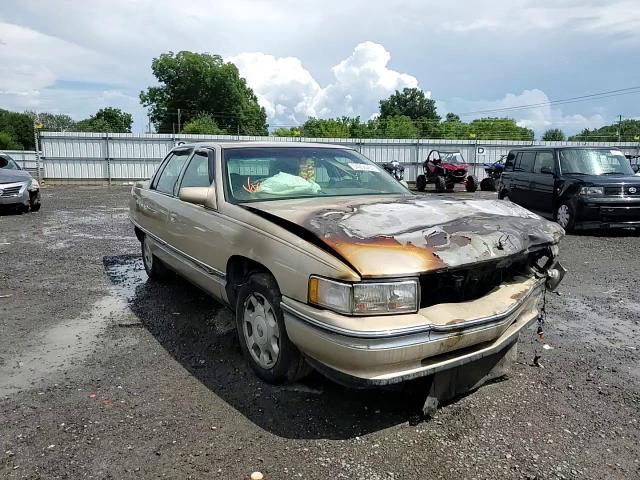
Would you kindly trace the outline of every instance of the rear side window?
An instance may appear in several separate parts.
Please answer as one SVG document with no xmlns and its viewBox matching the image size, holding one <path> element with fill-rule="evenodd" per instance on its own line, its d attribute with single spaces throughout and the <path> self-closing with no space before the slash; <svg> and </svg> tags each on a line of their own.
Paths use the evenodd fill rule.
<svg viewBox="0 0 640 480">
<path fill-rule="evenodd" d="M 165 166 L 158 179 L 155 188 L 158 192 L 173 195 L 176 183 L 183 167 L 191 152 L 191 150 L 180 150 L 173 153 L 166 163 Z"/>
<path fill-rule="evenodd" d="M 546 173 L 555 171 L 554 164 L 554 160 L 553 153 L 548 151 L 540 151 L 542 152 L 537 152 L 534 167 L 534 173 Z"/>
<path fill-rule="evenodd" d="M 534 164 L 536 153 L 535 151 L 529 151 L 523 152 L 518 153 L 515 164 L 514 171 L 523 172 L 531 172 Z"/>
</svg>

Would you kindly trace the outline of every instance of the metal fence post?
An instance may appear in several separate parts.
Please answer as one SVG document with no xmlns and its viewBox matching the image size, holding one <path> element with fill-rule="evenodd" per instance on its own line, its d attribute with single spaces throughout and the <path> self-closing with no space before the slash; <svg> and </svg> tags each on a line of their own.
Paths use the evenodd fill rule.
<svg viewBox="0 0 640 480">
<path fill-rule="evenodd" d="M 109 144 L 109 136 L 107 132 L 104 137 L 105 141 L 105 155 L 107 170 L 108 184 L 110 185 L 112 184 L 111 171 L 110 157 Z"/>
<path fill-rule="evenodd" d="M 40 163 L 39 140 L 38 129 L 35 122 L 34 123 L 34 137 L 35 151 L 36 159 L 37 179 L 39 183 L 42 180 L 41 175 L 40 167 L 41 167 Z M 23 157 L 23 166 L 24 164 L 24 155 Z"/>
</svg>

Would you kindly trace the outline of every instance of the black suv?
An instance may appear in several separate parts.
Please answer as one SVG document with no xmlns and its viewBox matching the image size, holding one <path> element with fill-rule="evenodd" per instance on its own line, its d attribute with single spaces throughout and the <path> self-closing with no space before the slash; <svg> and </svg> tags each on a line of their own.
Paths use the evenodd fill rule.
<svg viewBox="0 0 640 480">
<path fill-rule="evenodd" d="M 635 176 L 629 161 L 620 150 L 610 148 L 578 147 L 526 147 L 511 150 L 507 157 L 499 188 L 499 198 L 510 200 L 545 217 L 551 217 L 568 231 L 578 228 L 588 228 L 640 226 L 640 176 Z"/>
</svg>

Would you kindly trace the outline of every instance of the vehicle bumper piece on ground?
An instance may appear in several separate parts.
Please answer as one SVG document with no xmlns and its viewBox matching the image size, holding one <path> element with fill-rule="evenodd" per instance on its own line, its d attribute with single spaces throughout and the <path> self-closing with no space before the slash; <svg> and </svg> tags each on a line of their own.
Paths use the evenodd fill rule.
<svg viewBox="0 0 640 480">
<path fill-rule="evenodd" d="M 476 361 L 499 352 L 518 340 L 519 332 L 538 318 L 545 279 L 526 279 L 514 284 L 499 288 L 477 300 L 455 304 L 442 304 L 422 309 L 412 316 L 424 323 L 420 326 L 382 330 L 346 330 L 326 323 L 325 312 L 284 297 L 282 305 L 288 335 L 316 368 L 340 383 L 357 386 L 388 385 L 426 376 Z M 391 324 L 401 316 L 393 318 L 387 317 Z M 437 323 L 424 320 L 438 318 Z M 370 317 L 359 319 L 366 322 Z M 410 316 L 404 315 L 403 321 Z"/>
</svg>

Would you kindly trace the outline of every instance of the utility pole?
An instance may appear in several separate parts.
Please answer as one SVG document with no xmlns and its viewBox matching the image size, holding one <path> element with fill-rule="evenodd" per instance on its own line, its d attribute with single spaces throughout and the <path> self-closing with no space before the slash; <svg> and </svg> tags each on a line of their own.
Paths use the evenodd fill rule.
<svg viewBox="0 0 640 480">
<path fill-rule="evenodd" d="M 181 109 L 179 108 L 177 109 L 178 121 L 178 133 L 182 132 L 181 131 Z"/>
<path fill-rule="evenodd" d="M 622 126 L 622 115 L 619 115 L 618 133 L 618 142 L 622 141 L 621 140 Z"/>
</svg>

